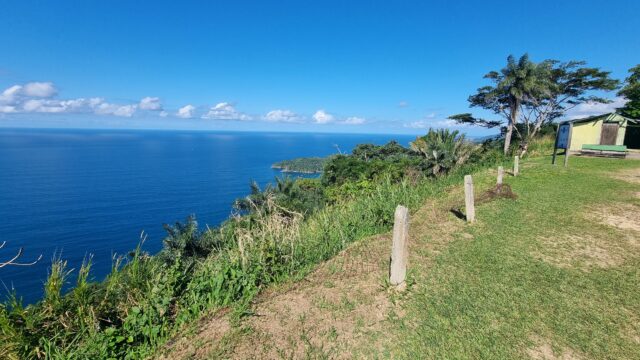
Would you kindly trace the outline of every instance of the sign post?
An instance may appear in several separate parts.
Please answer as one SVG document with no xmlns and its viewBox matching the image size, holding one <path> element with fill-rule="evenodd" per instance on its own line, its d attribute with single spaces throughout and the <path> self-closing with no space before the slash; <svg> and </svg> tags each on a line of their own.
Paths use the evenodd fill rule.
<svg viewBox="0 0 640 360">
<path fill-rule="evenodd" d="M 554 146 L 553 156 L 552 160 L 552 164 L 555 165 L 556 157 L 558 149 L 564 149 L 565 151 L 564 166 L 567 166 L 570 148 L 572 128 L 574 124 L 566 122 L 559 125 L 556 136 L 556 140 Z"/>
</svg>

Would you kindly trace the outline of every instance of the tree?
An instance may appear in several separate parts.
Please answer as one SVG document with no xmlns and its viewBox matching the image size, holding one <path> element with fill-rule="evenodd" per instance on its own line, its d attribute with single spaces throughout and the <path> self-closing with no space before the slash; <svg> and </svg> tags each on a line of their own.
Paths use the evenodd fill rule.
<svg viewBox="0 0 640 360">
<path fill-rule="evenodd" d="M 42 258 L 41 254 L 35 261 L 27 263 L 24 263 L 18 262 L 19 258 L 22 256 L 23 252 L 23 248 L 20 248 L 14 256 L 8 260 L 5 260 L 0 262 L 0 268 L 2 268 L 6 266 L 30 266 L 35 264 Z M 6 242 L 2 242 L 4 243 L 0 244 L 0 249 L 2 249 L 6 244 Z"/>
<path fill-rule="evenodd" d="M 449 171 L 465 162 L 472 154 L 476 147 L 470 142 L 466 140 L 464 134 L 460 134 L 457 130 L 453 131 L 446 129 L 439 129 L 437 130 L 429 129 L 428 133 L 421 137 L 417 137 L 415 141 L 411 142 L 410 145 L 412 150 L 421 154 L 428 160 L 432 174 L 438 176 Z"/>
<path fill-rule="evenodd" d="M 584 67 L 585 61 L 562 62 L 555 60 L 546 60 L 540 63 L 531 62 L 526 54 L 516 63 L 512 55 L 508 58 L 506 67 L 499 72 L 491 72 L 484 76 L 493 81 L 495 85 L 479 88 L 477 94 L 470 96 L 469 101 L 472 107 L 479 107 L 490 110 L 506 119 L 504 154 L 508 153 L 513 130 L 521 141 L 521 154 L 526 153 L 530 140 L 535 137 L 543 126 L 564 115 L 568 110 L 582 103 L 609 103 L 610 100 L 593 95 L 592 91 L 609 91 L 617 88 L 619 81 L 609 78 L 610 73 L 596 68 Z M 449 117 L 461 123 L 468 123 L 490 128 L 500 126 L 504 121 L 479 119 L 468 113 Z"/>
<path fill-rule="evenodd" d="M 567 111 L 583 103 L 600 104 L 610 103 L 611 100 L 592 94 L 595 92 L 616 90 L 620 81 L 610 78 L 610 72 L 603 71 L 598 68 L 583 67 L 587 62 L 577 61 L 561 62 L 557 60 L 546 60 L 538 65 L 541 69 L 539 75 L 549 77 L 542 82 L 548 87 L 523 102 L 522 120 L 523 134 L 521 132 L 521 150 L 522 154 L 526 153 L 529 143 L 539 132 L 543 125 L 550 124 L 556 119 L 565 115 Z"/>
<path fill-rule="evenodd" d="M 618 93 L 619 96 L 624 96 L 628 101 L 623 108 L 618 109 L 622 115 L 632 118 L 640 119 L 640 63 L 628 71 L 632 74 L 625 80 L 625 85 Z"/>
<path fill-rule="evenodd" d="M 507 59 L 507 65 L 498 72 L 493 70 L 483 77 L 492 81 L 493 85 L 485 86 L 478 89 L 476 94 L 470 96 L 468 100 L 471 107 L 478 107 L 489 110 L 503 117 L 506 121 L 504 155 L 508 153 L 514 128 L 519 118 L 523 102 L 530 101 L 530 99 L 538 96 L 548 88 L 546 81 L 549 77 L 541 73 L 547 69 L 538 65 L 529 60 L 528 54 L 524 54 L 517 62 L 511 54 Z M 469 123 L 490 128 L 499 126 L 502 122 L 474 118 L 470 113 L 450 116 L 450 118 L 461 123 Z"/>
</svg>

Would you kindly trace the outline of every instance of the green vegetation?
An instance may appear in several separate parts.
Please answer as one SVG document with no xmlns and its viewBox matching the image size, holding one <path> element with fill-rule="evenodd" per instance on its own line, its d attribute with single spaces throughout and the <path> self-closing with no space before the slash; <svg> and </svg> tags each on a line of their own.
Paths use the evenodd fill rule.
<svg viewBox="0 0 640 360">
<path fill-rule="evenodd" d="M 465 136 L 457 131 L 450 132 L 444 129 L 436 130 L 430 129 L 426 135 L 422 137 L 418 137 L 415 141 L 411 143 L 411 148 L 425 157 L 430 165 L 431 173 L 436 176 L 446 173 L 467 161 L 477 148 L 475 145 L 465 140 Z"/>
<path fill-rule="evenodd" d="M 618 93 L 619 96 L 624 96 L 628 101 L 623 108 L 619 109 L 624 116 L 630 117 L 636 119 L 640 119 L 640 64 L 628 70 L 631 74 L 625 81 L 625 85 Z"/>
<path fill-rule="evenodd" d="M 305 158 L 298 158 L 290 160 L 284 160 L 273 164 L 272 168 L 276 169 L 280 169 L 283 173 L 302 173 L 313 174 L 322 172 L 327 161 L 327 158 L 313 157 L 307 157 Z"/>
</svg>

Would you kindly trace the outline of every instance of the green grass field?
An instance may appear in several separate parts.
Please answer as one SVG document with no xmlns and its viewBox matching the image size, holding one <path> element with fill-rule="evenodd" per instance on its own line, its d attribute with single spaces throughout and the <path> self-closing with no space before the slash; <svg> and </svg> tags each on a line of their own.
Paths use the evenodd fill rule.
<svg viewBox="0 0 640 360">
<path fill-rule="evenodd" d="M 505 176 L 505 181 L 517 195 L 517 199 L 495 199 L 476 206 L 477 223 L 470 225 L 449 211 L 463 204 L 461 177 L 452 185 L 423 197 L 422 206 L 412 206 L 410 233 L 410 258 L 406 292 L 396 292 L 386 283 L 391 235 L 387 233 L 359 240 L 303 279 L 275 287 L 257 300 L 246 317 L 231 319 L 226 315 L 208 319 L 161 352 L 165 358 L 432 358 L 452 359 L 473 358 L 503 359 L 520 358 L 549 359 L 640 359 L 640 169 L 640 161 L 572 157 L 568 168 L 550 165 L 548 157 L 521 160 L 521 176 Z M 478 199 L 495 184 L 495 170 L 481 170 L 473 176 Z"/>
<path fill-rule="evenodd" d="M 411 274 L 414 285 L 405 296 L 404 317 L 391 316 L 395 336 L 386 349 L 386 356 L 409 358 L 548 358 L 639 359 L 640 353 L 640 162 L 586 158 L 571 158 L 569 168 L 548 165 L 547 158 L 525 164 L 522 176 L 506 178 L 519 198 L 515 200 L 501 199 L 477 207 L 478 224 L 460 226 L 453 232 L 471 234 L 473 238 L 458 236 L 428 267 L 415 264 Z M 418 234 L 420 244 L 430 243 L 438 233 Z M 494 179 L 486 174 L 477 181 L 485 187 Z"/>
</svg>

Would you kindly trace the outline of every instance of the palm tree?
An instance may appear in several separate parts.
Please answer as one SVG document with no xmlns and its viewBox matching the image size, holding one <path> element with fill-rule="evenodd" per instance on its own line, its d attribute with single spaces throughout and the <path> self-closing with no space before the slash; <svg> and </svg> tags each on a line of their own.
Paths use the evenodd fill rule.
<svg viewBox="0 0 640 360">
<path fill-rule="evenodd" d="M 472 143 L 466 140 L 464 134 L 460 134 L 458 130 L 450 131 L 447 129 L 440 129 L 436 130 L 430 129 L 425 136 L 415 138 L 417 139 L 410 143 L 411 149 L 425 156 L 429 163 L 432 174 L 438 176 L 448 172 L 458 166 L 464 163 L 472 154 L 477 147 Z"/>
<path fill-rule="evenodd" d="M 518 61 L 511 54 L 507 59 L 507 65 L 499 71 L 491 71 L 483 77 L 491 80 L 493 84 L 479 88 L 476 94 L 472 95 L 468 99 L 471 107 L 479 107 L 490 110 L 506 119 L 507 124 L 505 134 L 504 155 L 508 154 L 514 129 L 518 131 L 516 126 L 521 112 L 523 103 L 537 99 L 548 93 L 550 84 L 549 67 L 547 63 L 536 64 L 530 60 L 528 55 L 524 54 Z M 502 125 L 500 121 L 490 121 L 474 117 L 468 113 L 455 115 L 448 117 L 460 123 L 467 123 L 484 126 L 490 128 Z"/>
<path fill-rule="evenodd" d="M 254 181 L 252 181 L 250 187 L 251 190 L 249 195 L 243 198 L 236 199 L 233 205 L 234 209 L 245 212 L 262 211 L 268 201 L 269 197 L 271 197 L 273 193 L 272 189 L 268 186 L 264 191 L 261 190 L 259 185 Z"/>
<path fill-rule="evenodd" d="M 542 76 L 542 71 L 547 69 L 538 65 L 530 60 L 528 54 L 524 54 L 518 61 L 511 55 L 507 59 L 507 65 L 499 72 L 491 72 L 484 77 L 495 80 L 496 85 L 492 92 L 499 100 L 508 112 L 508 122 L 505 137 L 504 152 L 505 156 L 508 152 L 513 131 L 518 120 L 519 112 L 521 111 L 522 103 L 537 94 L 546 91 L 547 81 L 546 83 L 547 76 Z"/>
</svg>

